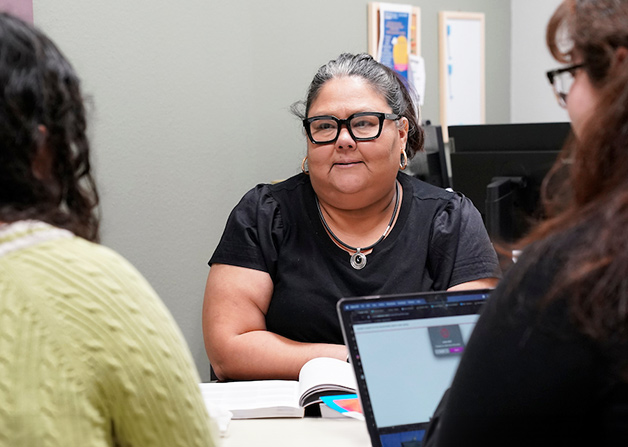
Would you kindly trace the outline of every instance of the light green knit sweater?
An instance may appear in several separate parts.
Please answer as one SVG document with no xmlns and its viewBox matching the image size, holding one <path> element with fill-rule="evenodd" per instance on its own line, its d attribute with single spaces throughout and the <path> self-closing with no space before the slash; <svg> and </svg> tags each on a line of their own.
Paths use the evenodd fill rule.
<svg viewBox="0 0 628 447">
<path fill-rule="evenodd" d="M 213 446 L 215 433 L 204 406 L 198 386 L 199 379 L 187 347 L 170 314 L 143 277 L 127 262 L 111 250 L 45 224 L 31 221 L 24 221 L 0 227 L 0 447 L 105 446 Z"/>
</svg>

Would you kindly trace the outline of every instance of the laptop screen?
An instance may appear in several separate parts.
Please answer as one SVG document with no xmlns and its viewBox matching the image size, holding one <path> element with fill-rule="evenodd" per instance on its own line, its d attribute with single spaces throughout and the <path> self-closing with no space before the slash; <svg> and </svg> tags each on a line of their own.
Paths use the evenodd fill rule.
<svg viewBox="0 0 628 447">
<path fill-rule="evenodd" d="M 433 292 L 399 295 L 343 299 L 337 304 L 346 344 L 349 350 L 358 385 L 358 390 L 373 447 L 411 447 L 420 446 L 424 431 L 445 390 L 450 386 L 461 356 L 477 319 L 480 309 L 491 290 L 478 290 L 458 292 Z"/>
</svg>

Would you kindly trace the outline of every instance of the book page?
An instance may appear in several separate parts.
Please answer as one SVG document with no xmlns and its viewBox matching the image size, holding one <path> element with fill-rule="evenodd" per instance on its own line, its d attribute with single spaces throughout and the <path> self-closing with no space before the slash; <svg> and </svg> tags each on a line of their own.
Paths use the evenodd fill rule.
<svg viewBox="0 0 628 447">
<path fill-rule="evenodd" d="M 274 380 L 261 380 L 257 381 L 227 382 L 223 383 L 204 383 L 200 384 L 204 400 L 218 407 L 233 412 L 233 419 L 265 417 L 303 417 L 303 409 L 298 405 L 299 385 L 297 381 Z"/>
<path fill-rule="evenodd" d="M 299 375 L 299 387 L 300 397 L 299 402 L 302 406 L 319 401 L 318 396 L 321 394 L 339 394 L 343 392 L 352 393 L 356 393 L 357 385 L 353 369 L 349 363 L 338 359 L 321 357 L 313 359 L 307 362 L 302 368 Z"/>
</svg>

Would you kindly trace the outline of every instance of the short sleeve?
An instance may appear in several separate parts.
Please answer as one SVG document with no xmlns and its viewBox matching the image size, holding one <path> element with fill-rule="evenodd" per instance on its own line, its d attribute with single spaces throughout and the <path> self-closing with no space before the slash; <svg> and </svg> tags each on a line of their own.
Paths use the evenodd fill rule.
<svg viewBox="0 0 628 447">
<path fill-rule="evenodd" d="M 435 289 L 446 289 L 465 282 L 486 278 L 501 277 L 497 256 L 487 233 L 480 214 L 469 199 L 456 193 L 434 220 L 430 244 L 429 267 L 435 278 Z"/>
<path fill-rule="evenodd" d="M 231 212 L 221 239 L 208 264 L 220 263 L 259 270 L 275 275 L 279 249 L 283 236 L 283 224 L 279 205 L 270 192 L 267 185 L 259 185 L 247 193 Z"/>
</svg>

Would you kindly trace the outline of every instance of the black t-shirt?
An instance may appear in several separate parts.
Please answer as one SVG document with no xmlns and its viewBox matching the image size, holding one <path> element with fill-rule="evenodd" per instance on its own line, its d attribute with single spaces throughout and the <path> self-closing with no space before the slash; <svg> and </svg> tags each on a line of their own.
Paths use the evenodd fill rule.
<svg viewBox="0 0 628 447">
<path fill-rule="evenodd" d="M 336 308 L 337 301 L 342 297 L 438 290 L 476 279 L 499 276 L 497 257 L 487 235 L 480 215 L 469 200 L 461 195 L 435 187 L 400 172 L 398 179 L 403 189 L 403 197 L 397 222 L 387 237 L 375 246 L 367 258 L 367 265 L 361 270 L 354 270 L 349 263 L 350 255 L 334 243 L 325 231 L 317 211 L 314 192 L 308 176 L 300 174 L 278 184 L 261 184 L 249 191 L 231 213 L 221 240 L 209 262 L 233 265 L 269 272 L 274 284 L 273 295 L 266 318 L 267 330 L 297 341 L 343 344 Z"/>
</svg>

